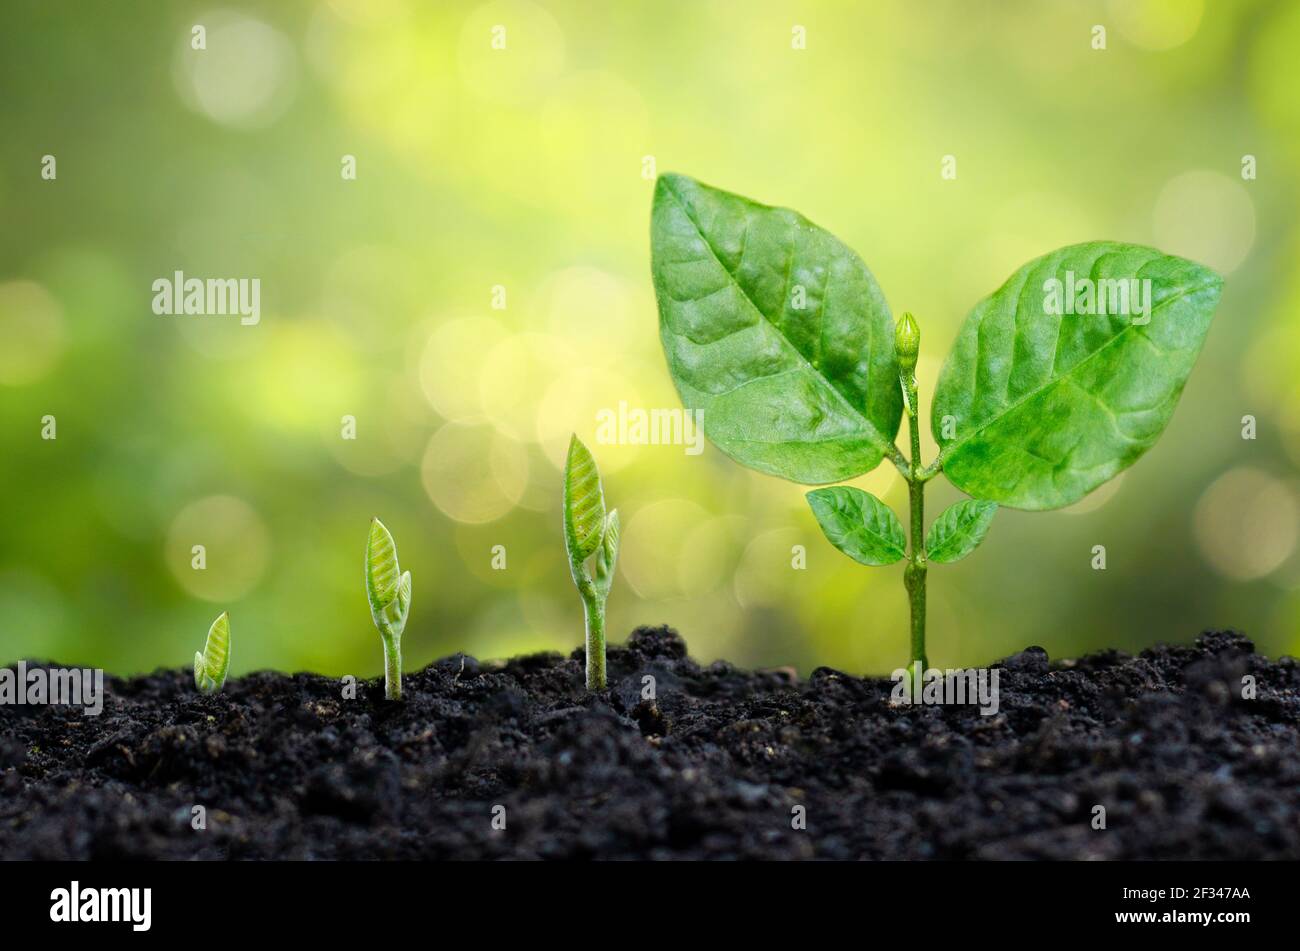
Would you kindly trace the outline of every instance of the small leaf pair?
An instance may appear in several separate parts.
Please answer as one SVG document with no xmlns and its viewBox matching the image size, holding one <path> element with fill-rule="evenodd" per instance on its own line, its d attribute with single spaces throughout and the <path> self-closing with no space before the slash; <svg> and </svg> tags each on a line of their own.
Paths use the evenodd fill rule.
<svg viewBox="0 0 1300 951">
<path fill-rule="evenodd" d="M 620 525 L 617 509 L 606 512 L 602 483 L 595 461 L 587 447 L 574 435 L 571 440 L 566 460 L 563 489 L 564 536 L 572 577 L 584 604 L 586 632 L 586 683 L 589 690 L 605 689 L 606 684 L 605 607 L 614 578 L 620 542 Z M 595 555 L 594 579 L 586 563 Z"/>
<path fill-rule="evenodd" d="M 872 494 L 851 486 L 835 486 L 817 489 L 807 493 L 808 502 L 827 539 L 839 550 L 861 564 L 872 566 L 885 566 L 905 558 L 907 543 L 904 528 L 892 509 Z M 926 558 L 937 563 L 954 563 L 975 550 L 986 534 L 998 507 L 996 503 L 984 500 L 963 500 L 949 507 L 930 527 L 925 540 Z"/>
<path fill-rule="evenodd" d="M 365 583 L 372 619 L 383 640 L 385 657 L 385 696 L 391 700 L 401 700 L 402 657 L 400 640 L 409 615 L 412 584 L 410 571 L 401 572 L 394 539 L 389 531 L 378 518 L 372 518 L 365 558 Z"/>
</svg>

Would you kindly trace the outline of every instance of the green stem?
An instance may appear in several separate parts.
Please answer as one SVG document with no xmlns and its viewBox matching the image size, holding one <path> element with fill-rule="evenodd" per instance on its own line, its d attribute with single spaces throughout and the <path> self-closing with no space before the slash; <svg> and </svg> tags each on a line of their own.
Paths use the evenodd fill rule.
<svg viewBox="0 0 1300 951">
<path fill-rule="evenodd" d="M 583 597 L 586 626 L 586 685 L 588 690 L 603 690 L 606 686 L 605 613 L 605 605 L 599 597 Z"/>
<path fill-rule="evenodd" d="M 385 634 L 382 638 L 384 644 L 385 664 L 385 695 L 388 700 L 400 700 L 402 693 L 402 665 L 400 645 L 400 637 L 390 634 Z"/>
<path fill-rule="evenodd" d="M 910 516 L 910 541 L 909 558 L 904 575 L 905 586 L 909 597 L 911 627 L 911 662 L 924 670 L 927 666 L 925 647 L 927 559 L 924 542 L 924 495 L 925 483 L 934 473 L 923 473 L 920 461 L 919 409 L 916 378 L 913 370 L 900 374 L 905 400 L 910 435 L 911 455 L 908 475 Z"/>
</svg>

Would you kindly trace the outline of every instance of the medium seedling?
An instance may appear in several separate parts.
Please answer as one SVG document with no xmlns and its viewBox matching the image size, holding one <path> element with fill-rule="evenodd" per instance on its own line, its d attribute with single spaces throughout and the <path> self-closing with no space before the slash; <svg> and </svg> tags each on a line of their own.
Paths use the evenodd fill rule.
<svg viewBox="0 0 1300 951">
<path fill-rule="evenodd" d="M 921 334 L 909 313 L 895 326 L 881 289 L 859 257 L 839 240 L 792 210 L 768 207 L 679 175 L 666 175 L 657 182 L 652 215 L 652 271 L 659 306 L 661 337 L 672 376 L 686 407 L 703 413 L 705 433 L 723 452 L 743 465 L 799 483 L 818 485 L 858 478 L 887 458 L 908 482 L 911 542 L 894 512 L 873 495 L 850 485 L 816 489 L 806 496 L 825 535 L 837 549 L 864 565 L 888 565 L 907 557 L 904 579 L 910 605 L 912 670 L 924 667 L 927 564 L 958 561 L 980 544 L 999 505 L 1033 511 L 1070 505 L 1136 461 L 1163 433 L 1204 340 L 1222 289 L 1222 279 L 1204 266 L 1148 248 L 1104 240 L 1066 247 L 1029 262 L 970 312 L 940 373 L 931 424 L 941 452 L 927 465 L 920 460 L 920 411 L 915 372 Z M 941 472 L 971 498 L 951 506 L 924 532 L 924 485 Z M 910 456 L 893 443 L 906 410 Z"/>
<path fill-rule="evenodd" d="M 221 690 L 227 677 L 230 657 L 230 631 L 228 614 L 224 612 L 213 621 L 206 638 L 204 650 L 195 654 L 194 663 L 194 678 L 197 689 L 204 694 L 213 694 Z"/>
<path fill-rule="evenodd" d="M 620 538 L 619 516 L 616 509 L 606 514 L 602 483 L 594 458 L 582 442 L 574 434 L 567 454 L 563 490 L 564 532 L 572 578 L 582 598 L 585 613 L 586 683 L 588 690 L 603 690 L 606 686 L 605 608 L 615 572 Z M 589 571 L 588 562 L 594 555 L 595 577 Z"/>
<path fill-rule="evenodd" d="M 377 517 L 371 523 L 366 552 L 365 569 L 366 591 L 373 621 L 383 640 L 385 661 L 385 697 L 390 700 L 401 700 L 402 678 L 401 638 L 409 613 L 411 597 L 411 576 L 409 571 L 401 572 L 393 536 Z"/>
</svg>

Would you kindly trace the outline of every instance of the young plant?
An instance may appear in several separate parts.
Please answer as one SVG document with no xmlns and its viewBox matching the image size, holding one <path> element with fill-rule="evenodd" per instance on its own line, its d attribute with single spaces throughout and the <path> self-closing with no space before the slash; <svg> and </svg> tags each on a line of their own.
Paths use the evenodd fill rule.
<svg viewBox="0 0 1300 951">
<path fill-rule="evenodd" d="M 393 536 L 378 518 L 372 518 L 366 553 L 365 570 L 366 591 L 373 621 L 383 640 L 385 660 L 385 695 L 388 700 L 401 700 L 401 683 L 402 665 L 400 640 L 408 618 L 411 598 L 411 576 L 409 571 L 401 572 Z"/>
<path fill-rule="evenodd" d="M 806 497 L 823 531 L 835 547 L 866 566 L 908 560 L 903 574 L 911 612 L 911 662 L 924 669 L 927 565 L 957 561 L 980 544 L 999 505 L 1029 510 L 1056 509 L 1073 503 L 1136 461 L 1164 431 L 1206 335 L 1223 285 L 1220 277 L 1201 265 L 1145 247 L 1101 240 L 1062 248 L 1027 263 L 970 312 L 940 373 L 931 423 L 940 454 L 927 465 L 920 458 L 920 411 L 915 372 L 921 334 L 909 313 L 895 326 L 882 292 L 860 258 L 839 240 L 792 210 L 768 207 L 678 175 L 665 175 L 657 183 L 652 212 L 652 273 L 659 306 L 661 337 L 671 374 L 686 407 L 703 412 L 705 434 L 730 458 L 754 469 L 808 485 L 858 478 L 887 458 L 907 481 L 910 507 L 909 533 L 885 503 L 856 487 L 838 486 L 810 491 Z M 941 472 L 971 498 L 950 507 L 924 532 L 924 489 Z M 911 451 L 906 456 L 893 442 L 905 410 Z"/>
<path fill-rule="evenodd" d="M 213 694 L 221 690 L 227 677 L 230 655 L 230 632 L 228 614 L 224 612 L 210 626 L 203 652 L 196 652 L 194 662 L 194 678 L 197 689 L 203 694 Z"/>
<path fill-rule="evenodd" d="M 619 516 L 616 509 L 606 514 L 602 483 L 594 458 L 582 442 L 574 434 L 567 453 L 563 490 L 564 531 L 572 578 L 582 598 L 585 613 L 586 685 L 588 690 L 603 690 L 606 686 L 605 608 L 615 572 L 620 538 Z M 594 556 L 595 578 L 588 569 L 588 561 Z"/>
</svg>

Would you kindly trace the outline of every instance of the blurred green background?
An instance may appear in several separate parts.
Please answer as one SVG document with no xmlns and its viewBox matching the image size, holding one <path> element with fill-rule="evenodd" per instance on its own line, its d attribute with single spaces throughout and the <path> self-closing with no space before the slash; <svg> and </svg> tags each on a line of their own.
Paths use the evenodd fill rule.
<svg viewBox="0 0 1300 951">
<path fill-rule="evenodd" d="M 1265 0 L 1074 2 L 663 2 L 337 0 L 214 4 L 87 4 L 6 2 L 0 55 L 0 664 L 35 656 L 129 672 L 188 664 L 216 613 L 231 611 L 234 673 L 263 668 L 377 675 L 382 655 L 364 598 L 361 567 L 369 517 L 384 518 L 414 579 L 413 613 L 404 640 L 408 669 L 459 649 L 487 658 L 580 644 L 582 608 L 569 579 L 559 527 L 559 468 L 570 431 L 591 444 L 625 525 L 621 571 L 608 607 L 612 641 L 640 623 L 673 623 L 700 660 L 889 672 L 907 656 L 902 568 L 862 569 L 823 540 L 797 486 L 744 470 L 713 449 L 598 444 L 599 409 L 678 407 L 659 346 L 647 244 L 654 165 L 804 213 L 857 249 L 898 312 L 911 309 L 922 322 L 921 394 L 927 408 L 938 369 L 967 310 L 1026 260 L 1064 244 L 1101 237 L 1145 243 L 1207 263 L 1227 277 L 1223 300 L 1200 362 L 1163 440 L 1129 472 L 1064 513 L 1000 512 L 982 549 L 961 564 L 931 571 L 930 660 L 941 665 L 981 663 L 1036 643 L 1055 656 L 1192 639 L 1205 626 L 1238 626 L 1270 654 L 1298 652 L 1300 483 L 1300 3 Z M 179 269 L 189 276 L 261 278 L 261 322 L 154 315 L 151 283 Z M 903 484 L 888 464 L 857 482 L 904 510 Z M 930 514 L 958 496 L 938 479 Z M 207 569 L 191 568 L 192 545 L 206 545 Z M 341 439 L 342 416 L 356 416 L 357 439 Z M 956 156 L 957 179 L 940 178 L 943 156 Z M 1107 570 L 1091 569 L 1096 544 L 1107 546 Z M 41 439 L 43 416 L 57 418 L 57 439 Z M 57 179 L 41 178 L 43 155 L 55 156 Z M 1258 439 L 1241 438 L 1246 414 L 1257 418 Z M 792 569 L 794 545 L 806 546 L 807 569 Z M 194 25 L 205 26 L 206 50 L 191 48 Z M 493 569 L 493 546 L 505 546 L 506 570 Z M 341 175 L 345 155 L 356 156 L 356 180 Z"/>
</svg>

